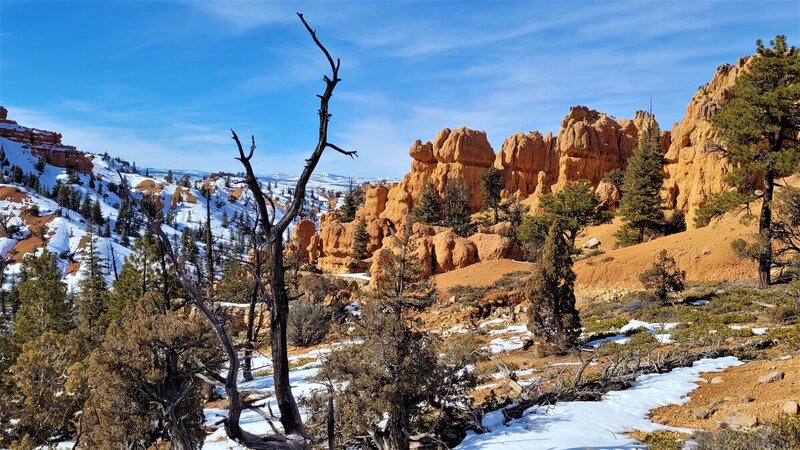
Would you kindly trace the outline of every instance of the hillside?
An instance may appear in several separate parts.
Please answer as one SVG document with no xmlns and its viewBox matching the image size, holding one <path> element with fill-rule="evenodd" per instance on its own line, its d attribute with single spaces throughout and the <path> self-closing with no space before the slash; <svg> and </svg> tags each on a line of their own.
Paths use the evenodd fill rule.
<svg viewBox="0 0 800 450">
<path fill-rule="evenodd" d="M 8 111 L 0 106 L 0 148 L 4 152 L 3 181 L 0 185 L 0 215 L 3 219 L 0 253 L 8 260 L 5 283 L 11 283 L 18 272 L 21 260 L 27 255 L 46 248 L 57 255 L 65 281 L 71 291 L 82 276 L 81 253 L 86 244 L 88 220 L 74 205 L 59 204 L 58 191 L 63 187 L 69 187 L 74 204 L 98 202 L 104 224 L 95 224 L 99 252 L 108 265 L 107 278 L 112 281 L 131 251 L 130 240 L 125 237 L 119 218 L 122 201 L 118 189 L 121 175 L 134 192 L 160 206 L 160 212 L 165 218 L 164 231 L 178 243 L 184 229 L 198 231 L 205 225 L 207 205 L 210 209 L 213 236 L 217 245 L 230 245 L 235 233 L 234 218 L 250 214 L 252 198 L 241 175 L 212 173 L 186 169 L 135 168 L 131 163 L 110 156 L 90 153 L 62 143 L 60 133 L 25 126 L 8 119 Z M 343 192 L 372 180 L 320 173 L 313 175 L 309 183 L 305 217 L 316 223 L 320 215 L 337 205 Z M 283 215 L 282 207 L 298 179 L 296 175 L 272 174 L 259 176 L 264 192 L 269 193 L 277 206 L 276 219 Z M 201 189 L 210 189 L 210 202 L 206 201 Z M 103 227 L 107 222 L 110 235 L 102 237 Z M 200 242 L 200 252 L 205 253 L 205 247 Z"/>
</svg>

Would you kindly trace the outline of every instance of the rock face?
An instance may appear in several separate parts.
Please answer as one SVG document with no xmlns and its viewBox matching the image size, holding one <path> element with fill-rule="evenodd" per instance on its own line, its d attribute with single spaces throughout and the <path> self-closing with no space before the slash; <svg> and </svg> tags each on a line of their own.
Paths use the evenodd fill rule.
<svg viewBox="0 0 800 450">
<path fill-rule="evenodd" d="M 730 161 L 718 153 L 709 151 L 712 144 L 722 143 L 720 137 L 714 129 L 709 119 L 718 108 L 721 101 L 730 97 L 730 93 L 735 81 L 746 69 L 750 58 L 743 58 L 735 65 L 724 65 L 719 67 L 711 81 L 696 92 L 687 106 L 685 115 L 681 122 L 675 125 L 662 142 L 666 147 L 665 179 L 662 194 L 666 207 L 682 210 L 686 215 L 687 226 L 692 226 L 696 208 L 703 204 L 710 194 L 730 189 L 723 179 L 732 168 Z"/>
<path fill-rule="evenodd" d="M 433 142 L 422 143 L 419 139 L 412 145 L 408 153 L 412 156 L 411 172 L 405 175 L 401 182 L 394 186 L 388 191 L 386 207 L 380 216 L 389 220 L 397 226 L 412 211 L 414 203 L 421 193 L 429 179 L 433 183 L 439 192 L 443 192 L 446 182 L 451 179 L 461 180 L 467 184 L 471 195 L 470 207 L 473 212 L 479 209 L 482 201 L 478 175 L 493 164 L 495 156 L 485 132 L 462 128 L 455 130 L 445 129 L 439 132 Z"/>
<path fill-rule="evenodd" d="M 0 106 L 0 137 L 4 137 L 21 144 L 31 150 L 32 154 L 43 159 L 49 164 L 54 166 L 72 169 L 76 171 L 88 174 L 92 173 L 93 164 L 88 157 L 73 146 L 65 145 L 61 142 L 62 137 L 61 133 L 19 126 L 15 121 L 7 119 L 7 109 Z"/>
<path fill-rule="evenodd" d="M 544 136 L 538 132 L 531 132 L 526 135 L 518 133 L 506 139 L 495 160 L 494 166 L 503 172 L 505 186 L 504 197 L 515 194 L 519 199 L 534 195 L 538 198 L 545 193 L 559 189 L 571 181 L 586 180 L 595 188 L 604 202 L 613 206 L 619 199 L 619 192 L 611 185 L 602 181 L 606 172 L 613 169 L 624 168 L 626 161 L 637 144 L 639 135 L 649 126 L 658 132 L 658 125 L 653 115 L 642 111 L 636 112 L 633 120 L 617 120 L 584 106 L 576 106 L 571 109 L 561 122 L 562 127 L 555 139 L 550 133 Z M 535 198 L 527 200 L 533 206 L 538 203 Z"/>
<path fill-rule="evenodd" d="M 632 119 L 617 119 L 583 106 L 572 107 L 561 123 L 561 129 L 556 135 L 537 132 L 517 133 L 507 138 L 496 156 L 484 132 L 465 128 L 441 130 L 432 142 L 415 141 L 410 148 L 411 171 L 392 187 L 378 186 L 366 189 L 365 204 L 357 213 L 356 218 L 365 220 L 370 235 L 369 254 L 387 245 L 385 238 L 397 230 L 409 215 L 428 181 L 441 193 L 449 179 L 459 179 L 468 185 L 471 196 L 470 209 L 478 212 L 482 201 L 478 174 L 492 166 L 501 171 L 504 185 L 502 196 L 506 198 L 514 195 L 536 212 L 541 196 L 558 190 L 570 182 L 587 180 L 604 203 L 612 208 L 619 202 L 620 193 L 616 186 L 602 179 L 609 170 L 624 168 L 640 137 L 648 129 L 660 134 L 660 144 L 665 156 L 663 198 L 665 208 L 680 210 L 686 214 L 687 225 L 692 227 L 695 210 L 712 194 L 729 188 L 723 178 L 731 169 L 731 162 L 708 149 L 720 141 L 709 120 L 721 101 L 730 96 L 730 90 L 736 79 L 746 68 L 748 59 L 743 59 L 735 66 L 721 66 L 710 82 L 696 93 L 687 107 L 685 117 L 669 132 L 660 133 L 660 128 L 653 115 L 643 111 L 636 112 Z M 482 229 L 483 233 L 465 239 L 450 231 L 428 227 L 415 229 L 422 237 L 420 255 L 431 272 L 448 271 L 483 260 L 510 257 L 518 253 L 496 230 Z M 321 221 L 319 234 L 310 241 L 309 256 L 317 255 L 323 267 L 341 267 L 352 246 L 353 224 L 340 224 L 329 215 Z"/>
</svg>

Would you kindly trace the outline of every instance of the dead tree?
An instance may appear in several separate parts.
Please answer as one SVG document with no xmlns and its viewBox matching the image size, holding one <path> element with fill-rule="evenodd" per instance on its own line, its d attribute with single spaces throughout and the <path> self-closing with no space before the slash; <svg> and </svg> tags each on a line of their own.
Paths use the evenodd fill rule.
<svg viewBox="0 0 800 450">
<path fill-rule="evenodd" d="M 308 448 L 304 426 L 289 383 L 289 370 L 287 344 L 287 320 L 290 298 L 287 292 L 284 278 L 286 270 L 283 259 L 283 234 L 298 215 L 304 202 L 307 184 L 325 149 L 330 148 L 349 157 L 357 156 L 356 151 L 347 151 L 328 141 L 329 104 L 336 86 L 341 80 L 338 75 L 340 60 L 334 60 L 301 14 L 297 14 L 316 45 L 324 54 L 330 66 L 331 76 L 324 75 L 325 91 L 320 95 L 318 141 L 299 178 L 284 215 L 276 222 L 275 207 L 271 200 L 264 195 L 251 164 L 251 160 L 256 147 L 254 137 L 251 137 L 251 145 L 247 155 L 236 133 L 232 130 L 232 136 L 238 148 L 238 159 L 245 168 L 247 185 L 253 194 L 258 214 L 258 223 L 269 270 L 270 331 L 275 395 L 279 409 L 284 435 L 255 435 L 242 429 L 239 422 L 243 409 L 254 407 L 245 404 L 239 391 L 237 379 L 240 365 L 237 348 L 220 319 L 198 289 L 195 279 L 181 266 L 168 238 L 161 228 L 161 224 L 150 215 L 145 213 L 148 226 L 164 246 L 166 254 L 175 266 L 179 280 L 191 302 L 210 322 L 226 354 L 229 364 L 224 377 L 211 370 L 206 374 L 224 386 L 228 400 L 228 416 L 223 422 L 228 437 L 246 447 L 253 449 L 303 449 Z M 141 202 L 132 195 L 120 173 L 123 194 L 131 200 L 141 211 L 145 211 Z M 271 417 L 259 412 L 269 421 Z"/>
<path fill-rule="evenodd" d="M 357 156 L 356 151 L 346 151 L 334 144 L 328 142 L 328 127 L 331 116 L 329 112 L 329 104 L 336 86 L 341 80 L 338 75 L 340 60 L 335 61 L 300 13 L 297 14 L 317 46 L 324 54 L 330 66 L 332 76 L 324 75 L 325 87 L 323 94 L 317 95 L 320 99 L 318 141 L 299 178 L 285 213 L 276 223 L 273 205 L 272 214 L 267 204 L 269 198 L 265 196 L 251 164 L 251 160 L 256 147 L 253 137 L 249 151 L 246 155 L 237 133 L 232 130 L 232 135 L 239 152 L 238 160 L 242 163 L 246 174 L 245 180 L 254 197 L 256 206 L 259 212 L 259 224 L 264 238 L 266 250 L 269 259 L 271 300 L 270 328 L 275 392 L 282 426 L 288 434 L 305 435 L 302 419 L 289 385 L 289 368 L 287 352 L 287 321 L 289 306 L 289 297 L 285 284 L 285 269 L 283 257 L 283 234 L 301 210 L 305 197 L 307 184 L 325 149 L 330 148 L 350 157 Z"/>
</svg>

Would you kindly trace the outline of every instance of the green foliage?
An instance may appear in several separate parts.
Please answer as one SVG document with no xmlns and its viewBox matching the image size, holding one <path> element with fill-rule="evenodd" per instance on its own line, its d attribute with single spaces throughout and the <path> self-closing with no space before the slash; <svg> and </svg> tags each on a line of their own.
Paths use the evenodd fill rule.
<svg viewBox="0 0 800 450">
<path fill-rule="evenodd" d="M 757 43 L 756 53 L 747 71 L 739 76 L 731 92 L 731 97 L 721 103 L 718 111 L 711 117 L 711 121 L 724 137 L 727 145 L 722 151 L 744 169 L 740 176 L 748 176 L 757 171 L 773 171 L 776 177 L 794 172 L 800 159 L 800 143 L 795 139 L 790 138 L 800 125 L 800 53 L 795 47 L 788 47 L 785 36 L 780 35 L 770 42 L 772 48 L 766 47 L 760 39 Z"/>
<path fill-rule="evenodd" d="M 90 225 L 87 231 L 88 241 L 83 253 L 81 262 L 84 274 L 78 285 L 80 292 L 76 304 L 77 308 L 78 328 L 91 349 L 97 347 L 101 342 L 107 327 L 115 314 L 109 314 L 110 304 L 110 299 L 108 287 L 105 278 L 106 269 L 99 254 L 97 237 L 94 233 L 94 228 Z"/>
<path fill-rule="evenodd" d="M 622 189 L 624 184 L 625 172 L 624 170 L 617 168 L 605 172 L 602 180 L 615 186 L 619 193 L 622 194 Z"/>
<path fill-rule="evenodd" d="M 639 144 L 628 159 L 622 190 L 623 195 L 618 212 L 624 223 L 637 232 L 635 241 L 640 244 L 644 239 L 646 231 L 660 229 L 664 221 L 664 217 L 661 207 L 660 189 L 663 183 L 663 166 L 664 160 L 661 152 L 659 135 L 649 127 L 640 139 Z"/>
<path fill-rule="evenodd" d="M 415 204 L 412 212 L 413 220 L 420 223 L 431 225 L 437 225 L 441 223 L 442 215 L 442 202 L 433 182 L 429 179 Z"/>
<path fill-rule="evenodd" d="M 18 288 L 20 307 L 15 318 L 12 329 L 12 339 L 15 345 L 20 346 L 34 339 L 47 331 L 52 331 L 59 334 L 65 334 L 73 327 L 72 316 L 72 306 L 67 296 L 66 287 L 61 280 L 61 275 L 55 255 L 45 248 L 38 256 L 25 256 L 21 270 L 21 281 Z"/>
<path fill-rule="evenodd" d="M 342 223 L 348 223 L 353 221 L 355 217 L 356 212 L 358 208 L 358 202 L 356 190 L 354 190 L 351 186 L 347 193 L 344 196 L 343 200 L 342 205 L 339 210 L 341 215 L 339 221 Z"/>
<path fill-rule="evenodd" d="M 363 260 L 368 255 L 368 246 L 370 239 L 370 237 L 366 229 L 366 224 L 364 219 L 360 219 L 356 224 L 354 228 L 354 234 L 351 252 L 351 257 L 358 261 Z"/>
<path fill-rule="evenodd" d="M 599 198 L 586 181 L 579 181 L 568 184 L 556 193 L 549 193 L 542 197 L 540 204 L 541 214 L 534 216 L 525 216 L 519 229 L 518 234 L 530 261 L 537 261 L 552 223 L 558 222 L 570 247 L 570 253 L 574 253 L 574 243 L 578 234 L 587 226 L 601 224 L 611 219 L 610 213 L 602 208 Z"/>
<path fill-rule="evenodd" d="M 325 306 L 302 298 L 291 303 L 287 323 L 287 338 L 292 345 L 303 347 L 319 344 L 325 337 L 330 329 L 332 321 L 332 314 Z"/>
<path fill-rule="evenodd" d="M 499 222 L 499 208 L 502 189 L 504 188 L 502 172 L 494 167 L 490 167 L 479 174 L 480 185 L 482 196 L 482 205 L 493 212 L 494 223 Z"/>
<path fill-rule="evenodd" d="M 697 444 L 694 448 L 698 450 L 750 450 L 754 449 L 769 450 L 791 450 L 800 448 L 800 418 L 782 416 L 774 422 L 755 430 L 722 428 L 718 430 L 698 432 L 694 437 Z"/>
<path fill-rule="evenodd" d="M 53 438 L 67 438 L 75 429 L 74 414 L 80 410 L 85 397 L 83 388 L 75 380 L 81 377 L 75 374 L 82 368 L 78 362 L 80 358 L 79 344 L 59 335 L 52 331 L 45 331 L 43 334 L 24 344 L 15 364 L 8 371 L 10 385 L 0 396 L 0 402 L 10 411 L 5 411 L 16 419 L 12 428 L 12 435 L 26 437 L 38 445 L 46 444 Z"/>
<path fill-rule="evenodd" d="M 696 226 L 700 227 L 708 225 L 710 221 L 734 209 L 738 206 L 752 202 L 755 198 L 752 194 L 742 193 L 735 191 L 723 191 L 711 195 L 697 210 L 694 221 Z"/>
<path fill-rule="evenodd" d="M 651 267 L 640 274 L 639 279 L 644 287 L 653 291 L 657 299 L 663 302 L 667 301 L 668 294 L 681 291 L 685 288 L 685 272 L 679 269 L 674 259 L 669 255 L 665 249 L 662 249 L 653 265 Z"/>
<path fill-rule="evenodd" d="M 471 212 L 470 208 L 471 198 L 469 188 L 465 182 L 459 180 L 449 179 L 445 186 L 442 202 L 442 210 L 443 214 L 442 221 L 442 225 L 448 227 L 453 228 L 455 232 L 464 237 L 469 236 L 474 230 L 475 226 L 471 222 Z"/>
<path fill-rule="evenodd" d="M 528 328 L 540 342 L 542 352 L 546 354 L 564 354 L 576 346 L 580 330 L 580 320 L 575 305 L 574 285 L 575 279 L 570 252 L 570 247 L 565 238 L 558 222 L 553 222 L 544 244 L 541 257 L 526 285 L 526 297 L 531 304 L 528 309 L 529 319 Z"/>
<path fill-rule="evenodd" d="M 172 448 L 198 448 L 205 435 L 203 428 L 203 388 L 205 383 L 196 375 L 204 371 L 203 366 L 211 370 L 219 370 L 222 362 L 214 333 L 207 322 L 199 318 L 194 318 L 185 310 L 174 311 L 161 308 L 159 299 L 149 299 L 145 296 L 125 311 L 125 320 L 116 322 L 109 327 L 103 346 L 91 355 L 85 375 L 92 388 L 84 405 L 80 448 L 91 449 L 146 448 L 157 447 L 163 443 L 172 443 Z"/>
</svg>

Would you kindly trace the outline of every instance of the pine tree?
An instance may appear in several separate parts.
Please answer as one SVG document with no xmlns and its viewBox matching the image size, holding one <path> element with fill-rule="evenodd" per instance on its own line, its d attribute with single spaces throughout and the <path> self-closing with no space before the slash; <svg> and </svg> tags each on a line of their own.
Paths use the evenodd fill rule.
<svg viewBox="0 0 800 450">
<path fill-rule="evenodd" d="M 773 244 L 772 207 L 775 179 L 796 171 L 800 162 L 800 143 L 797 139 L 797 134 L 800 129 L 800 51 L 794 47 L 789 47 L 785 36 L 780 35 L 770 42 L 772 48 L 766 47 L 761 40 L 757 41 L 757 51 L 746 72 L 739 76 L 731 92 L 731 97 L 721 102 L 717 111 L 710 119 L 725 140 L 725 146 L 718 149 L 738 167 L 729 174 L 728 181 L 739 188 L 739 193 L 725 192 L 712 197 L 705 206 L 698 211 L 696 224 L 704 225 L 712 218 L 741 204 L 760 199 L 762 203 L 758 225 L 759 239 L 761 243 L 758 256 L 759 287 L 767 287 L 771 282 L 770 272 L 773 267 Z M 762 193 L 755 193 L 757 187 L 748 182 L 760 174 L 763 181 Z"/>
<path fill-rule="evenodd" d="M 531 304 L 528 309 L 529 318 L 528 329 L 532 332 L 543 355 L 551 354 L 564 354 L 576 347 L 580 331 L 580 321 L 575 305 L 574 284 L 576 275 L 572 269 L 571 250 L 559 222 L 554 222 L 551 226 L 542 251 L 542 255 L 525 287 L 526 297 Z"/>
<path fill-rule="evenodd" d="M 369 234 L 366 229 L 366 224 L 363 218 L 356 223 L 354 230 L 354 234 L 351 255 L 352 258 L 359 262 L 367 257 L 370 238 Z"/>
<path fill-rule="evenodd" d="M 173 170 L 169 169 L 165 178 L 165 182 L 168 184 L 172 184 L 174 180 L 174 176 L 172 171 Z"/>
<path fill-rule="evenodd" d="M 664 215 L 661 209 L 661 201 L 660 192 L 663 182 L 663 167 L 664 159 L 661 151 L 658 133 L 649 127 L 640 139 L 637 147 L 627 161 L 622 191 L 623 195 L 618 213 L 627 227 L 635 231 L 636 235 L 634 242 L 639 243 L 644 241 L 646 232 L 660 229 L 664 222 Z"/>
<path fill-rule="evenodd" d="M 343 199 L 342 205 L 340 208 L 340 214 L 341 212 L 340 221 L 342 223 L 348 223 L 353 221 L 358 207 L 356 193 L 352 186 L 352 180 L 351 185 L 348 191 L 345 195 Z"/>
<path fill-rule="evenodd" d="M 20 306 L 14 321 L 12 331 L 12 339 L 15 345 L 19 346 L 34 339 L 47 331 L 63 334 L 67 333 L 73 326 L 72 317 L 72 307 L 67 296 L 66 287 L 62 281 L 62 277 L 55 254 L 44 248 L 39 256 L 25 256 L 21 270 L 21 280 L 18 287 L 18 291 Z"/>
<path fill-rule="evenodd" d="M 443 198 L 443 216 L 442 223 L 444 226 L 453 228 L 456 233 L 465 237 L 471 234 L 475 228 L 471 221 L 470 198 L 469 188 L 466 183 L 459 180 L 451 179 L 446 182 Z"/>
<path fill-rule="evenodd" d="M 98 240 L 94 232 L 94 226 L 90 224 L 87 229 L 87 241 L 81 260 L 83 271 L 83 276 L 78 285 L 80 292 L 77 303 L 77 309 L 78 329 L 91 348 L 97 347 L 100 343 L 107 327 L 111 320 L 116 315 L 114 311 L 109 311 L 110 298 L 107 284 L 105 280 L 106 269 L 98 250 Z"/>
<path fill-rule="evenodd" d="M 498 223 L 499 219 L 499 209 L 502 189 L 504 188 L 502 176 L 502 172 L 493 166 L 479 174 L 481 192 L 483 197 L 482 202 L 483 207 L 493 211 L 494 224 Z"/>
<path fill-rule="evenodd" d="M 90 217 L 91 223 L 98 226 L 102 226 L 104 223 L 104 218 L 102 214 L 101 204 L 97 198 L 92 204 L 90 212 Z"/>
<path fill-rule="evenodd" d="M 442 218 L 442 202 L 437 191 L 435 186 L 431 180 L 428 180 L 424 188 L 416 202 L 412 214 L 415 222 L 431 225 L 440 225 Z"/>
</svg>

